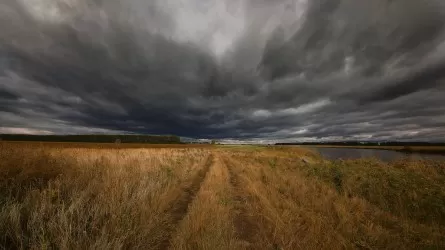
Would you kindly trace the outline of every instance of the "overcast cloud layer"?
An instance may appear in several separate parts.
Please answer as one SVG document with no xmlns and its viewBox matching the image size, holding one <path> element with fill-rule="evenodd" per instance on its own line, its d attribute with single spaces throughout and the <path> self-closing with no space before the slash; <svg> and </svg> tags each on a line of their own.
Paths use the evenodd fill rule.
<svg viewBox="0 0 445 250">
<path fill-rule="evenodd" d="M 133 133 L 170 134 L 198 138 L 220 138 L 245 140 L 376 139 L 445 140 L 445 5 L 442 0 L 256 0 L 57 0 L 0 0 L 0 133 Z"/>
</svg>

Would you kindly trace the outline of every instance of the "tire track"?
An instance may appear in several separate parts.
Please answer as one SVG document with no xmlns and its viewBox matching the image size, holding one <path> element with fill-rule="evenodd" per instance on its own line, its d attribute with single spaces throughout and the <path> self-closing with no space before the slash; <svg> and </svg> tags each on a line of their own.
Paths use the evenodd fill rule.
<svg viewBox="0 0 445 250">
<path fill-rule="evenodd" d="M 227 163 L 226 159 L 223 159 L 223 164 L 227 167 L 229 174 L 229 182 L 232 188 L 232 192 L 234 204 L 234 216 L 233 221 L 239 240 L 243 242 L 244 247 L 248 249 L 254 249 L 253 245 L 254 245 L 257 229 L 257 225 L 253 222 L 254 218 L 249 215 L 246 205 L 248 198 L 242 191 L 243 189 L 242 184 L 238 175 L 233 169 L 233 165 Z"/>
<path fill-rule="evenodd" d="M 166 212 L 170 215 L 169 220 L 167 224 L 168 228 L 166 229 L 167 233 L 163 238 L 159 245 L 158 249 L 168 249 L 171 243 L 171 239 L 176 230 L 177 226 L 180 222 L 188 213 L 189 206 L 193 201 L 201 186 L 205 179 L 207 174 L 214 163 L 214 157 L 212 153 L 207 159 L 205 165 L 195 176 L 191 181 L 190 185 L 188 185 L 182 188 L 182 193 L 178 198 L 170 207 Z"/>
<path fill-rule="evenodd" d="M 248 245 L 247 244 L 247 249 L 283 249 L 280 243 L 276 238 L 276 233 L 274 230 L 274 225 L 268 224 L 267 221 L 271 219 L 266 217 L 265 216 L 263 209 L 266 209 L 268 201 L 264 201 L 264 197 L 261 199 L 257 192 L 261 190 L 271 188 L 263 183 L 258 186 L 255 184 L 262 178 L 261 173 L 261 166 L 247 162 L 249 161 L 235 159 L 233 157 L 228 159 L 231 164 L 228 169 L 231 177 L 230 181 L 235 191 L 235 197 L 243 203 L 238 209 L 239 213 L 235 223 L 236 228 L 245 241 L 253 243 Z M 240 167 L 237 172 L 233 170 L 237 166 L 246 166 L 242 171 L 244 174 L 245 180 L 240 179 Z"/>
</svg>

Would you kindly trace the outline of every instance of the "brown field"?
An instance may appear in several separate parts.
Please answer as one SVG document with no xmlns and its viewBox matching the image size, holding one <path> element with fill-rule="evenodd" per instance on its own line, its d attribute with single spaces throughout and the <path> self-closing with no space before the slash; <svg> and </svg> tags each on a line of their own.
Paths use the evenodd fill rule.
<svg viewBox="0 0 445 250">
<path fill-rule="evenodd" d="M 330 145 L 304 145 L 309 147 L 334 148 L 348 148 L 369 149 L 390 150 L 399 151 L 403 151 L 423 153 L 445 154 L 445 146 L 350 146 Z"/>
<path fill-rule="evenodd" d="M 18 143 L 0 142 L 0 249 L 306 249 L 445 249 L 445 162 L 429 161 L 400 161 L 385 163 L 376 160 L 326 161 L 308 149 L 296 147 L 264 147 L 244 146 L 240 147 L 167 145 L 136 145 L 41 143 Z"/>
</svg>

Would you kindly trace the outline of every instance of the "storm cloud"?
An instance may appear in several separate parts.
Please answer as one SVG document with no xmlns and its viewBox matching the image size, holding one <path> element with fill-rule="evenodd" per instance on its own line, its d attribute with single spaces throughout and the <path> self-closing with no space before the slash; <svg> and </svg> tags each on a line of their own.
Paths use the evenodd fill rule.
<svg viewBox="0 0 445 250">
<path fill-rule="evenodd" d="M 94 0 L 0 0 L 0 133 L 128 133 L 173 134 L 187 137 L 241 140 L 327 140 L 331 139 L 445 140 L 445 4 L 438 0 L 421 1 L 413 0 L 277 0 L 273 1 L 235 0 L 151 0 Z"/>
</svg>

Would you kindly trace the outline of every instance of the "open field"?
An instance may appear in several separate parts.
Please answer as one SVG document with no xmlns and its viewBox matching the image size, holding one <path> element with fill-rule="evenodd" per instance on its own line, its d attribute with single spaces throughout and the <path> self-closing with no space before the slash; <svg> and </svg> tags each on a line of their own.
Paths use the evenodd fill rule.
<svg viewBox="0 0 445 250">
<path fill-rule="evenodd" d="M 374 160 L 327 161 L 308 149 L 297 147 L 241 147 L 168 145 L 164 146 L 139 145 L 36 143 L 18 143 L 0 142 L 0 249 L 269 249 L 445 249 L 445 162 L 429 161 L 400 161 L 385 163 Z"/>
<path fill-rule="evenodd" d="M 312 147 L 317 148 L 315 147 L 326 148 L 347 148 L 368 149 L 389 150 L 400 151 L 409 152 L 416 153 L 414 152 L 421 153 L 422 153 L 445 154 L 445 146 L 352 146 L 330 145 L 303 145 L 306 147 Z"/>
</svg>

